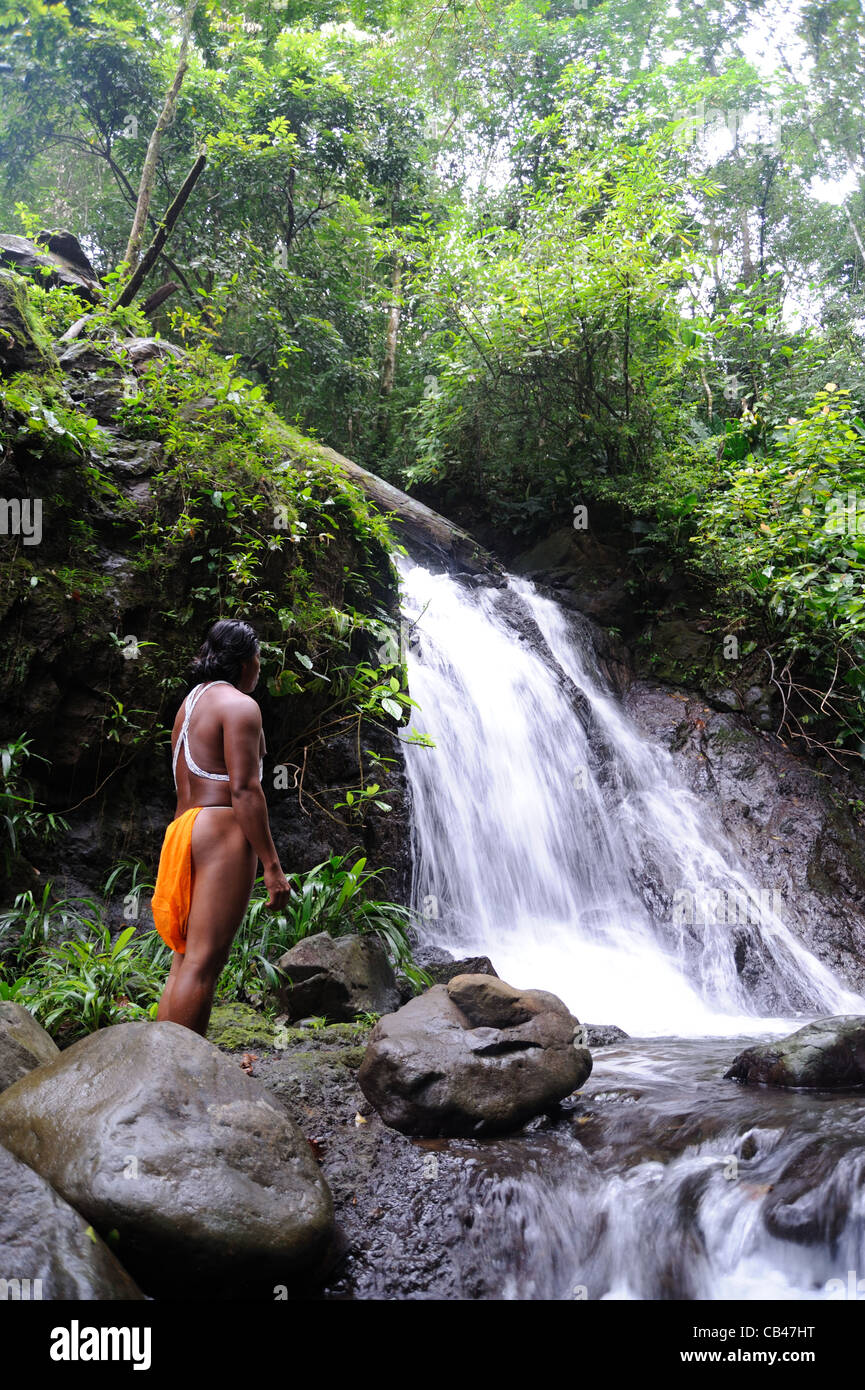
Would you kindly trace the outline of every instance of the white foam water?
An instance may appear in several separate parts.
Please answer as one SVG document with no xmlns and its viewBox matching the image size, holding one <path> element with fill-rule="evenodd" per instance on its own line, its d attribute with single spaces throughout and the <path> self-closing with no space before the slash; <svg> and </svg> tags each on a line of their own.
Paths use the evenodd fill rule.
<svg viewBox="0 0 865 1390">
<path fill-rule="evenodd" d="M 525 580 L 510 580 L 505 588 L 466 584 L 400 560 L 404 615 L 412 633 L 407 652 L 410 692 L 419 705 L 410 730 L 429 734 L 436 746 L 405 745 L 412 807 L 414 902 L 426 939 L 459 955 L 488 954 L 501 976 L 516 986 L 551 989 L 581 1018 L 615 1023 L 638 1036 L 739 1034 L 759 1018 L 761 1031 L 784 1031 L 796 1017 L 862 1011 L 864 1003 L 811 954 L 784 925 L 772 885 L 755 884 L 702 801 L 682 784 L 669 752 L 642 736 L 594 673 L 594 656 L 584 631 Z"/>
</svg>

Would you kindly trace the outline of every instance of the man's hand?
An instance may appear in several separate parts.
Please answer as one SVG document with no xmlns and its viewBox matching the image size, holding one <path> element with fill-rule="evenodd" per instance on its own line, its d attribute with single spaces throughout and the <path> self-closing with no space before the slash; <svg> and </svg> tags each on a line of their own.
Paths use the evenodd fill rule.
<svg viewBox="0 0 865 1390">
<path fill-rule="evenodd" d="M 269 895 L 268 908 L 276 911 L 280 911 L 285 908 L 293 891 L 281 868 L 277 866 L 276 868 L 265 870 L 263 875 L 265 888 Z"/>
</svg>

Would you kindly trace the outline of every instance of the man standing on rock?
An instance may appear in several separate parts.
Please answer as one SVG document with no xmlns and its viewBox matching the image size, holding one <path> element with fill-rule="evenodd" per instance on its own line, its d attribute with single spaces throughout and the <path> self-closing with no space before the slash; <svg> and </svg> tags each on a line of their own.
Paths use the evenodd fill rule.
<svg viewBox="0 0 865 1390">
<path fill-rule="evenodd" d="M 201 682 L 191 690 L 178 711 L 172 733 L 173 766 L 177 798 L 176 814 L 164 837 L 152 906 L 156 929 L 175 953 L 157 1013 L 158 1020 L 180 1023 L 205 1036 L 216 985 L 249 902 L 260 859 L 271 909 L 283 909 L 291 892 L 273 843 L 262 785 L 264 742 L 260 709 L 251 696 L 260 676 L 259 642 L 250 624 L 235 620 L 221 620 L 213 625 L 192 667 Z"/>
</svg>

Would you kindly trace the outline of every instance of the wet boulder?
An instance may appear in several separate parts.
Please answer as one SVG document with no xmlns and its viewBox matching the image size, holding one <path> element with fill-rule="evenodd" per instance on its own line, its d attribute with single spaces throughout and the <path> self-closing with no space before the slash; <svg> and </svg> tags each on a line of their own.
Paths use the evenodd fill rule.
<svg viewBox="0 0 865 1390">
<path fill-rule="evenodd" d="M 369 935 L 351 935 L 333 937 L 326 933 L 319 933 L 300 941 L 279 959 L 276 966 L 287 976 L 279 991 L 280 1002 L 290 1021 L 313 1015 L 321 1015 L 332 1021 L 351 1021 L 363 1012 L 388 1013 L 399 1006 L 400 998 L 396 978 L 385 949 L 377 937 Z"/>
<path fill-rule="evenodd" d="M 542 990 L 519 991 L 493 975 L 459 975 L 444 985 L 435 986 L 394 1013 L 380 1020 L 373 1030 L 357 1079 L 364 1094 L 388 1125 L 406 1134 L 430 1136 L 468 1136 L 509 1132 L 552 1107 L 583 1084 L 593 1068 L 590 1051 L 575 1040 L 580 1025 L 559 998 Z"/>
<path fill-rule="evenodd" d="M 629 1036 L 625 1031 L 616 1025 L 589 1024 L 583 1025 L 583 1033 L 586 1046 L 593 1049 L 601 1047 L 613 1045 L 619 1042 L 627 1040 Z"/>
<path fill-rule="evenodd" d="M 59 1056 L 59 1049 L 51 1037 L 22 1005 L 5 1001 L 0 1003 L 0 1091 L 4 1090 L 32 1070 L 52 1061 Z"/>
<path fill-rule="evenodd" d="M 446 984 L 458 974 L 484 974 L 496 976 L 497 972 L 489 958 L 485 956 L 471 957 L 455 959 L 446 951 L 440 948 L 431 946 L 421 946 L 413 952 L 415 963 L 427 972 L 435 984 Z"/>
<path fill-rule="evenodd" d="M 143 1300 L 141 1291 L 81 1215 L 62 1199 L 38 1173 L 0 1146 L 0 1190 L 12 1199 L 0 1203 L 0 1300 Z"/>
<path fill-rule="evenodd" d="M 724 1077 L 748 1084 L 759 1084 L 780 1088 L 845 1089 L 865 1087 L 865 1017 L 848 1015 L 823 1018 L 809 1024 L 783 1039 L 749 1047 L 735 1058 Z"/>
<path fill-rule="evenodd" d="M 116 1230 L 116 1255 L 148 1294 L 181 1298 L 244 1297 L 278 1286 L 291 1286 L 321 1260 L 330 1242 L 333 1202 L 305 1137 L 278 1101 L 210 1043 L 178 1024 L 141 1022 L 107 1027 L 65 1050 L 54 1062 L 22 1078 L 0 1096 L 0 1143 L 37 1171 L 103 1235 Z"/>
</svg>

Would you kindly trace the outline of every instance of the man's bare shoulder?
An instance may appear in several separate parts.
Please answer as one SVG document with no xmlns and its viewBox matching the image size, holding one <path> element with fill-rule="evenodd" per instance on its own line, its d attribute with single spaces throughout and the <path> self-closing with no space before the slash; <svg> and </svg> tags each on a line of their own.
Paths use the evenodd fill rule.
<svg viewBox="0 0 865 1390">
<path fill-rule="evenodd" d="M 260 726 L 262 721 L 260 707 L 252 697 L 233 686 L 227 685 L 219 688 L 218 705 L 220 712 L 224 718 L 249 726 L 256 724 Z"/>
</svg>

